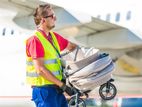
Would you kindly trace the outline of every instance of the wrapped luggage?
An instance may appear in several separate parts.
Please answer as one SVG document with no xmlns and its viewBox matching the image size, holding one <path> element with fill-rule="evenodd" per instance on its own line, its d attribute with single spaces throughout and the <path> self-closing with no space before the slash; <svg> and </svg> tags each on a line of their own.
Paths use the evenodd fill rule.
<svg viewBox="0 0 142 107">
<path fill-rule="evenodd" d="M 83 91 L 92 90 L 96 87 L 101 85 L 105 83 L 109 80 L 111 79 L 111 75 L 113 70 L 114 70 L 114 64 L 109 54 L 103 53 L 102 53 L 97 49 L 91 48 L 87 49 L 78 47 L 77 49 L 62 58 L 65 60 L 66 60 L 65 69 L 65 71 L 64 72 L 67 78 L 67 83 L 69 83 L 73 85 L 73 86 L 79 90 Z"/>
</svg>

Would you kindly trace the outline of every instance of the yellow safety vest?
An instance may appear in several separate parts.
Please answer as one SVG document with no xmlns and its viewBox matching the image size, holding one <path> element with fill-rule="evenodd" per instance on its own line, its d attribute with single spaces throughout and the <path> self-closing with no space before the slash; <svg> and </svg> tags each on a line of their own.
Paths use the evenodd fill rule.
<svg viewBox="0 0 142 107">
<path fill-rule="evenodd" d="M 60 48 L 57 40 L 53 32 L 50 32 L 50 34 L 52 38 L 52 43 L 53 43 L 55 47 L 55 49 L 52 45 L 39 31 L 36 31 L 35 34 L 36 36 L 40 41 L 44 49 L 44 65 L 47 69 L 48 70 L 51 72 L 52 72 L 53 75 L 60 80 L 62 79 L 62 69 L 61 62 L 59 56 L 58 52 L 57 54 L 57 49 L 60 54 Z M 55 84 L 47 80 L 38 74 L 35 68 L 33 63 L 33 59 L 32 58 L 27 56 L 27 60 L 26 65 L 27 65 L 26 70 L 26 75 L 27 83 L 31 85 L 37 86 L 41 86 L 49 84 Z"/>
</svg>

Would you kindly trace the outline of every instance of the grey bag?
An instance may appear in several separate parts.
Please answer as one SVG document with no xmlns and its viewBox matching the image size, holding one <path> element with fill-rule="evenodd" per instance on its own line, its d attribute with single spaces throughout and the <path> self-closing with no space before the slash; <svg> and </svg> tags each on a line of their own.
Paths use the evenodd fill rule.
<svg viewBox="0 0 142 107">
<path fill-rule="evenodd" d="M 95 51 L 92 49 L 93 52 L 90 51 L 90 54 L 87 50 L 84 54 L 80 47 L 80 49 L 79 48 L 78 53 L 79 54 L 73 53 L 77 55 L 76 56 L 80 54 L 81 55 L 83 55 L 79 58 L 76 57 L 76 60 L 69 63 L 66 63 L 66 70 L 65 72 L 68 76 L 67 80 L 76 88 L 83 91 L 91 90 L 100 85 L 101 85 L 107 81 L 111 78 L 112 71 L 114 70 L 114 62 L 113 64 L 112 60 L 108 54 L 101 54 L 98 49 L 97 51 L 95 48 Z"/>
</svg>

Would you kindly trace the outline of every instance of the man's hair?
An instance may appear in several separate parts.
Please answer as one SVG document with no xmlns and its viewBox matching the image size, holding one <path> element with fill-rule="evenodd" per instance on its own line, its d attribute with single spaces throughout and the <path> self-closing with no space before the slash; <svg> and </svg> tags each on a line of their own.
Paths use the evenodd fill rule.
<svg viewBox="0 0 142 107">
<path fill-rule="evenodd" d="M 47 14 L 47 9 L 51 7 L 51 5 L 49 4 L 42 4 L 44 5 L 39 5 L 35 10 L 34 15 L 33 13 L 35 24 L 38 25 L 39 25 L 42 18 L 46 16 L 47 16 L 48 12 Z"/>
</svg>

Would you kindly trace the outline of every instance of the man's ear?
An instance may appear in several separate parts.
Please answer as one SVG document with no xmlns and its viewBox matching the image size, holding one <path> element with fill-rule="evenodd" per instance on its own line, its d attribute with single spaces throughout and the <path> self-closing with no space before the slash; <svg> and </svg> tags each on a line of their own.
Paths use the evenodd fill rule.
<svg viewBox="0 0 142 107">
<path fill-rule="evenodd" d="M 43 24 L 45 21 L 45 19 L 43 17 L 41 21 Z"/>
</svg>

